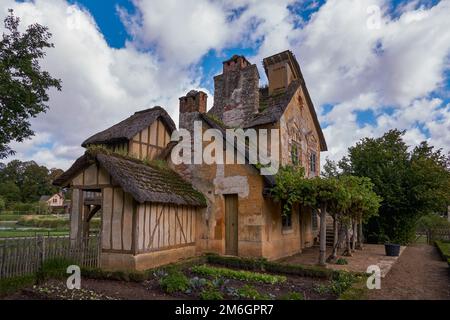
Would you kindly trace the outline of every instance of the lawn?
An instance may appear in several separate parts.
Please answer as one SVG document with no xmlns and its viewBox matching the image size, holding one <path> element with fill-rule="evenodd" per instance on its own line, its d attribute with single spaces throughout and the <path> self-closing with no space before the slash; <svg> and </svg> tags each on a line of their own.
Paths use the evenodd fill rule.
<svg viewBox="0 0 450 320">
<path fill-rule="evenodd" d="M 36 235 L 44 235 L 57 236 L 68 235 L 70 231 L 66 230 L 53 230 L 33 229 L 21 230 L 15 229 L 11 229 L 13 230 L 0 230 L 0 238 L 15 237 L 32 237 Z"/>
</svg>

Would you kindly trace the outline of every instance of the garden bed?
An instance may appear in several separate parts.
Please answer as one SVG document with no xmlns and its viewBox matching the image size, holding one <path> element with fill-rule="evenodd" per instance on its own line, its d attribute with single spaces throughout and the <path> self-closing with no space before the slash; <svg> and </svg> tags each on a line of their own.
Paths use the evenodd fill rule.
<svg viewBox="0 0 450 320">
<path fill-rule="evenodd" d="M 82 269 L 82 290 L 76 293 L 66 289 L 65 284 L 65 276 L 60 278 L 54 276 L 38 285 L 29 285 L 20 291 L 6 296 L 5 299 L 81 299 L 85 300 L 136 299 L 146 299 L 153 300 L 157 299 L 220 300 L 226 299 L 231 300 L 335 300 L 354 283 L 355 279 L 354 275 L 343 272 L 325 273 L 319 276 L 322 269 L 314 269 L 313 276 L 294 275 L 294 271 L 305 272 L 305 267 L 297 266 L 297 269 L 272 263 L 264 262 L 274 270 L 285 268 L 287 272 L 259 271 L 250 270 L 250 259 L 238 259 L 233 261 L 247 266 L 247 270 L 230 266 L 218 266 L 219 258 L 215 259 L 215 264 L 208 263 L 208 259 L 202 258 L 186 263 L 173 265 L 143 272 L 125 272 L 121 271 L 111 272 L 95 269 Z"/>
</svg>

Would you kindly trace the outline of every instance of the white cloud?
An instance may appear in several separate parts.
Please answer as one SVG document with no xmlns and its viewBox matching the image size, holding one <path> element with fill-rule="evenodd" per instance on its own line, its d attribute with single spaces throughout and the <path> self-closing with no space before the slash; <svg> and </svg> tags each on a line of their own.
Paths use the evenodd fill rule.
<svg viewBox="0 0 450 320">
<path fill-rule="evenodd" d="M 397 8 L 395 17 L 390 15 L 388 0 L 328 0 L 307 22 L 287 8 L 296 1 L 245 0 L 227 1 L 192 0 L 180 1 L 134 0 L 136 11 L 131 15 L 123 9 L 119 9 L 122 18 L 133 38 L 123 49 L 114 49 L 109 47 L 90 14 L 77 6 L 69 5 L 63 0 L 38 0 L 26 3 L 16 3 L 12 0 L 0 0 L 0 13 L 6 14 L 6 8 L 13 7 L 25 25 L 36 22 L 49 26 L 54 36 L 55 48 L 50 50 L 44 66 L 53 74 L 63 80 L 63 92 L 51 92 L 51 110 L 32 122 L 38 136 L 20 145 L 12 144 L 21 159 L 33 159 L 65 168 L 83 151 L 78 145 L 89 135 L 110 125 L 138 110 L 156 105 L 163 105 L 176 121 L 178 117 L 178 98 L 192 88 L 199 88 L 200 72 L 211 72 L 200 68 L 198 62 L 212 49 L 220 55 L 224 49 L 235 47 L 253 47 L 258 49 L 253 57 L 247 57 L 261 67 L 261 58 L 288 48 L 294 51 L 301 65 L 310 93 L 320 115 L 324 103 L 336 105 L 330 113 L 320 116 L 320 120 L 328 125 L 324 130 L 330 151 L 324 155 L 336 159 L 345 154 L 347 148 L 364 136 L 378 136 L 390 128 L 408 129 L 407 143 L 416 143 L 426 138 L 434 145 L 450 150 L 450 107 L 442 102 L 449 95 L 444 72 L 449 69 L 450 37 L 450 0 L 443 0 L 433 7 L 420 6 L 420 1 L 412 1 Z M 380 29 L 367 29 L 368 6 L 381 6 Z M 375 124 L 358 125 L 355 111 L 372 110 L 376 117 Z M 418 125 L 429 131 L 429 139 L 418 129 Z M 430 98 L 430 92 L 438 93 L 439 99 Z M 394 110 L 388 114 L 384 107 L 389 107 Z"/>
<path fill-rule="evenodd" d="M 8 8 L 13 8 L 22 21 L 21 27 L 37 22 L 48 26 L 53 35 L 52 40 L 56 48 L 48 50 L 48 54 L 43 63 L 43 68 L 49 71 L 54 77 L 61 78 L 63 82 L 63 92 L 51 92 L 50 109 L 47 113 L 40 115 L 32 121 L 32 127 L 36 132 L 36 136 L 22 144 L 15 143 L 11 146 L 18 151 L 16 158 L 27 160 L 34 159 L 39 163 L 66 168 L 72 163 L 74 159 L 82 154 L 81 142 L 92 134 L 111 125 L 137 111 L 157 105 L 164 106 L 172 115 L 174 119 L 178 119 L 178 97 L 184 94 L 192 87 L 199 87 L 198 78 L 188 69 L 173 68 L 170 64 L 160 63 L 154 55 L 141 52 L 130 44 L 121 50 L 109 47 L 91 15 L 84 9 L 61 0 L 55 1 L 38 0 L 33 2 L 19 3 L 2 0 L 0 4 L 0 14 L 5 17 Z M 48 143 L 43 145 L 40 137 L 46 137 Z"/>
</svg>

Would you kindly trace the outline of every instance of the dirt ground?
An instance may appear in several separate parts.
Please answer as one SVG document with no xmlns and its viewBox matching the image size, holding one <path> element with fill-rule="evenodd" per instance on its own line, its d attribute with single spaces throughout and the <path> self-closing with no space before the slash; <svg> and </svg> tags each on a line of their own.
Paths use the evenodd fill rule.
<svg viewBox="0 0 450 320">
<path fill-rule="evenodd" d="M 428 245 L 416 245 L 414 246 L 408 246 L 387 275 L 381 282 L 381 290 L 371 290 L 369 294 L 369 299 L 378 300 L 450 300 L 450 276 L 448 264 L 441 259 L 436 248 Z"/>
<path fill-rule="evenodd" d="M 384 245 L 370 244 L 365 244 L 363 250 L 356 250 L 351 257 L 347 257 L 339 256 L 346 259 L 348 263 L 347 265 L 328 264 L 327 268 L 338 270 L 342 270 L 365 273 L 369 265 L 380 265 L 382 268 L 382 274 L 386 273 L 390 270 L 384 270 L 385 265 L 390 268 L 390 266 L 396 263 L 397 257 L 387 257 L 385 254 L 385 250 Z M 302 253 L 279 260 L 281 262 L 292 264 L 311 265 L 317 265 L 319 254 L 319 247 L 305 248 Z M 327 247 L 326 256 L 331 255 L 331 247 Z"/>
<path fill-rule="evenodd" d="M 26 288 L 19 292 L 2 298 L 6 300 L 57 300 L 61 299 L 80 300 L 175 300 L 181 299 L 194 300 L 199 299 L 198 292 L 186 293 L 179 293 L 167 294 L 162 290 L 158 279 L 154 278 L 140 283 L 111 280 L 100 280 L 83 278 L 81 282 L 81 290 L 67 290 L 65 280 L 50 280 L 43 284 L 35 287 Z M 305 300 L 333 300 L 337 298 L 333 293 L 319 292 L 314 288 L 321 285 L 325 286 L 329 285 L 329 281 L 325 280 L 294 276 L 286 276 L 286 282 L 276 284 L 254 283 L 248 283 L 241 281 L 228 279 L 226 284 L 221 288 L 224 290 L 224 298 L 231 299 L 235 298 L 225 293 L 227 288 L 240 288 L 244 285 L 248 284 L 255 288 L 260 294 L 269 295 L 273 295 L 273 298 L 278 297 L 293 292 L 301 293 Z M 184 270 L 185 274 L 191 279 L 196 276 L 188 270 Z"/>
</svg>

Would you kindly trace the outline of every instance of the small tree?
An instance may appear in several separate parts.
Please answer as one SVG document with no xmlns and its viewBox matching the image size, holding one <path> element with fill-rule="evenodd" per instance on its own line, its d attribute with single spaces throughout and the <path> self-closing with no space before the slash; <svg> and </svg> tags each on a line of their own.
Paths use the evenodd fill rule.
<svg viewBox="0 0 450 320">
<path fill-rule="evenodd" d="M 272 190 L 275 200 L 282 200 L 284 204 L 283 209 L 283 214 L 291 214 L 292 206 L 296 203 L 316 209 L 320 214 L 320 246 L 319 265 L 326 265 L 326 220 L 327 210 L 334 212 L 343 208 L 348 200 L 348 195 L 339 180 L 335 178 L 321 178 L 317 177 L 312 179 L 305 179 L 303 168 L 296 168 L 289 166 L 281 167 L 276 177 L 276 185 Z"/>
<path fill-rule="evenodd" d="M 54 46 L 48 41 L 51 37 L 47 27 L 37 24 L 30 25 L 23 34 L 18 31 L 20 19 L 14 16 L 13 10 L 9 10 L 9 14 L 4 21 L 5 27 L 8 33 L 4 33 L 0 41 L 0 159 L 15 153 L 7 145 L 14 140 L 20 142 L 34 134 L 30 127 L 29 119 L 36 116 L 40 113 L 45 112 L 48 107 L 47 103 L 49 99 L 47 92 L 51 87 L 61 90 L 61 81 L 51 77 L 49 73 L 40 69 L 40 62 L 45 56 L 45 50 Z"/>
</svg>

